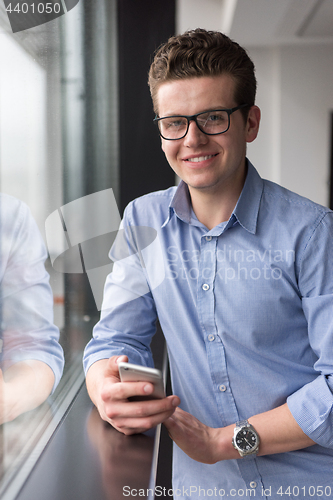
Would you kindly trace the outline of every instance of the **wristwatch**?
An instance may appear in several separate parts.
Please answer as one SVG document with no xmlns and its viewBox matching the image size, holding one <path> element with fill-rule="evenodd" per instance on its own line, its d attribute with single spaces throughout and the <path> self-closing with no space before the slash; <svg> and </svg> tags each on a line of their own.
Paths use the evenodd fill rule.
<svg viewBox="0 0 333 500">
<path fill-rule="evenodd" d="M 239 453 L 241 457 L 246 457 L 251 455 L 256 455 L 259 449 L 259 445 L 260 441 L 257 433 L 253 426 L 246 420 L 237 422 L 234 431 L 234 435 L 232 439 L 232 443 L 234 447 Z"/>
</svg>

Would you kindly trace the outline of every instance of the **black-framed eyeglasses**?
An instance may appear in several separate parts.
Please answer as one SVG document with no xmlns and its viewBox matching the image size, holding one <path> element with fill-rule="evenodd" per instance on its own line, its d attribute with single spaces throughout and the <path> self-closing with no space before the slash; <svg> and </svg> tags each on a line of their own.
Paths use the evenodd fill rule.
<svg viewBox="0 0 333 500">
<path fill-rule="evenodd" d="M 201 112 L 197 114 L 188 116 L 184 115 L 175 115 L 164 117 L 155 117 L 153 121 L 157 124 L 160 136 L 164 139 L 169 140 L 178 140 L 184 138 L 188 132 L 190 121 L 195 121 L 196 124 L 200 131 L 207 135 L 218 135 L 227 132 L 230 126 L 230 115 L 236 111 L 245 107 L 251 106 L 247 104 L 243 104 L 229 109 L 220 109 Z"/>
</svg>

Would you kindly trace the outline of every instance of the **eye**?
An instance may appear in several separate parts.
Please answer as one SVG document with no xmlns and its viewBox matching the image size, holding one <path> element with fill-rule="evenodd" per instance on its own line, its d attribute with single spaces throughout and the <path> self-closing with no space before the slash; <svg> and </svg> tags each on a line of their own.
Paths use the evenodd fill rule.
<svg viewBox="0 0 333 500">
<path fill-rule="evenodd" d="M 199 115 L 198 120 L 199 124 L 205 129 L 214 128 L 214 130 L 217 126 L 218 128 L 223 127 L 223 129 L 228 122 L 228 115 L 226 111 L 222 110 L 221 111 L 217 111 L 202 113 L 204 114 Z"/>
<path fill-rule="evenodd" d="M 226 112 L 224 111 L 220 111 L 218 112 L 210 113 L 207 118 L 207 122 L 214 123 L 220 123 L 226 121 L 228 118 L 228 116 Z"/>
<path fill-rule="evenodd" d="M 163 126 L 169 129 L 174 128 L 178 128 L 183 127 L 187 125 L 187 120 L 181 117 L 173 117 L 171 118 L 167 118 L 163 120 Z"/>
</svg>

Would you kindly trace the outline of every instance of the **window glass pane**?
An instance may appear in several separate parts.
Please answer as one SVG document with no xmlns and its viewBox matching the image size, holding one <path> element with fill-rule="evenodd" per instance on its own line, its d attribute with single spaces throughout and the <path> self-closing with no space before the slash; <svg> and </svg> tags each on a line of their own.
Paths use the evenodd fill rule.
<svg viewBox="0 0 333 500">
<path fill-rule="evenodd" d="M 0 2 L 0 290 L 1 339 L 0 408 L 0 496 L 5 499 L 16 483 L 16 488 L 31 468 L 83 381 L 82 352 L 98 319 L 104 280 L 110 266 L 107 255 L 111 239 L 104 234 L 117 231 L 119 216 L 117 207 L 118 185 L 118 151 L 117 122 L 115 2 L 103 0 L 93 8 L 80 2 L 61 2 L 68 12 L 46 23 L 13 32 L 4 2 Z M 105 206 L 110 207 L 114 215 L 111 227 L 106 218 Z M 24 395 L 19 406 L 12 403 L 23 391 Z M 101 251 L 95 256 L 93 238 Z M 26 8 L 38 7 L 38 3 L 30 1 Z M 84 240 L 91 239 L 89 246 Z"/>
</svg>

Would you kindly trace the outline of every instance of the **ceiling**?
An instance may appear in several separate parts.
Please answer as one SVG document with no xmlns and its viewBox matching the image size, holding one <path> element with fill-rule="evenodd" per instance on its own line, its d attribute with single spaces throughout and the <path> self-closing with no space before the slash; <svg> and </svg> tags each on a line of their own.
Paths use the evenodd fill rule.
<svg viewBox="0 0 333 500">
<path fill-rule="evenodd" d="M 259 46 L 308 43 L 333 43 L 333 0 L 178 0 L 177 11 L 177 31 L 180 32 L 198 27 L 220 30 L 224 32 L 241 44 L 248 47 L 253 46 Z"/>
</svg>

